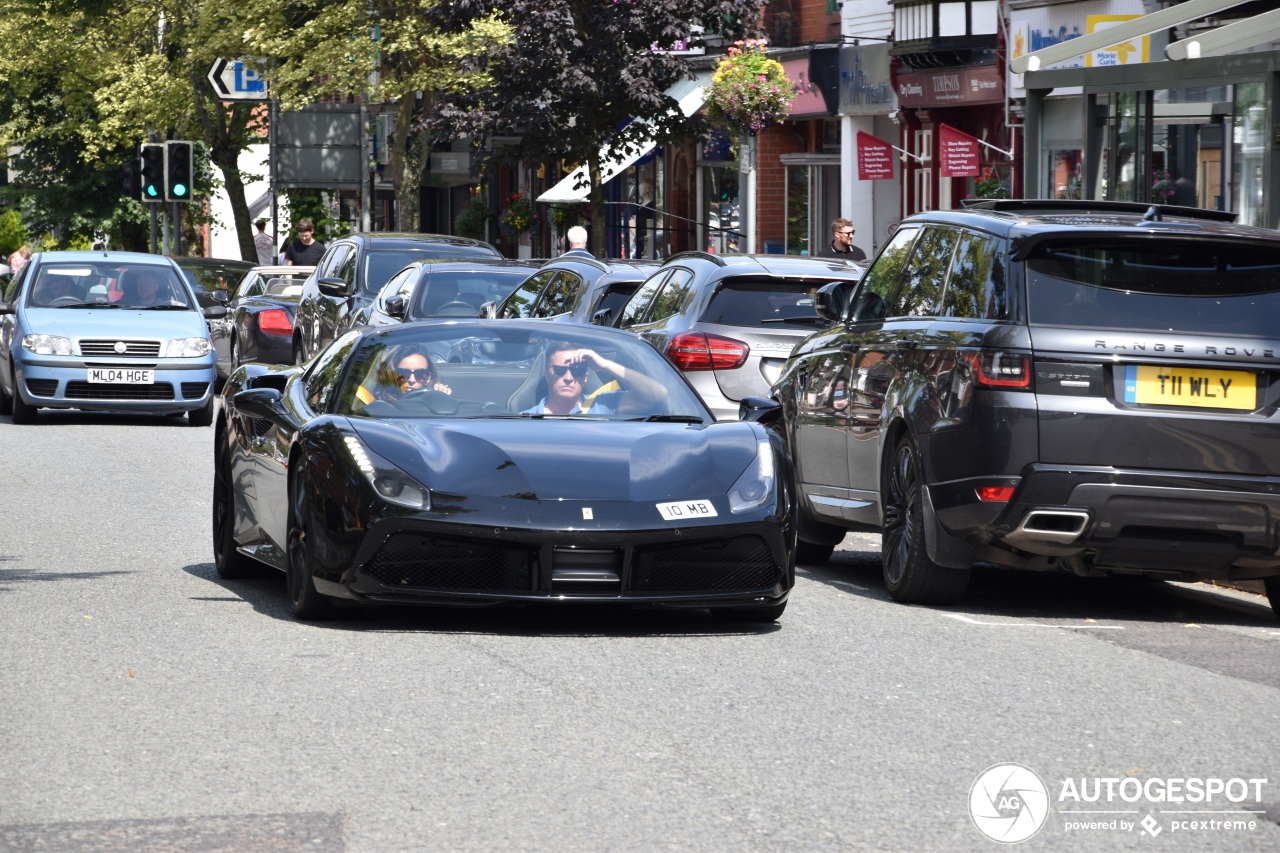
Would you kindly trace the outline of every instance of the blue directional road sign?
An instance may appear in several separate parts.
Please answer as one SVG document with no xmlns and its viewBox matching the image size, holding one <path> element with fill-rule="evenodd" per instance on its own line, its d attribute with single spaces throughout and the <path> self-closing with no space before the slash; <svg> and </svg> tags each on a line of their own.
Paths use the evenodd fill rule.
<svg viewBox="0 0 1280 853">
<path fill-rule="evenodd" d="M 221 100 L 267 100 L 268 96 L 265 81 L 257 70 L 240 60 L 217 59 L 207 76 Z"/>
</svg>

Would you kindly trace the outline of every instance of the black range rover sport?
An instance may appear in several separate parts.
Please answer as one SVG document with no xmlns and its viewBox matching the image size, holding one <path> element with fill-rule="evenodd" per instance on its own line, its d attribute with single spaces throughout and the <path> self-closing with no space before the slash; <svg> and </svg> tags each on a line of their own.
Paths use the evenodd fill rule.
<svg viewBox="0 0 1280 853">
<path fill-rule="evenodd" d="M 962 598 L 974 562 L 1091 575 L 1123 573 L 1182 580 L 1263 578 L 1274 609 L 1280 604 L 1280 232 L 1232 224 L 1233 213 L 1129 203 L 1005 200 L 979 202 L 963 210 L 927 213 L 905 219 L 855 289 L 833 284 L 819 294 L 819 307 L 836 325 L 799 343 L 773 388 L 775 404 L 753 399 L 757 417 L 784 431 L 793 455 L 800 501 L 800 561 L 823 562 L 847 530 L 882 531 L 884 578 L 893 599 L 942 605 Z"/>
</svg>

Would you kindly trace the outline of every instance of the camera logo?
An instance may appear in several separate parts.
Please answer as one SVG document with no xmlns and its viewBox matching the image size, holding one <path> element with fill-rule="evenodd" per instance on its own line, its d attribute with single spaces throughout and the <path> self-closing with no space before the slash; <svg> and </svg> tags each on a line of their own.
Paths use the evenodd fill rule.
<svg viewBox="0 0 1280 853">
<path fill-rule="evenodd" d="M 1005 763 L 992 766 L 979 775 L 971 789 L 969 800 L 970 814 L 976 828 L 989 839 L 1004 843 L 1017 843 L 1030 838 L 1042 828 L 1048 818 L 1049 802 L 1047 787 L 1040 776 L 1021 764 Z"/>
</svg>

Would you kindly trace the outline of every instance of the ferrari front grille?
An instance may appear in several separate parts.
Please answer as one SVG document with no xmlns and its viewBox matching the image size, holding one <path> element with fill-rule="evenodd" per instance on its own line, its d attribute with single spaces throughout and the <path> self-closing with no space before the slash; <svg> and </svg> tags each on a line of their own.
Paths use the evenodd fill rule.
<svg viewBox="0 0 1280 853">
<path fill-rule="evenodd" d="M 727 592 L 769 589 L 779 581 L 780 571 L 766 542 L 757 536 L 730 539 L 705 540 L 679 544 L 637 548 L 635 568 L 631 582 L 632 590 L 638 593 L 692 592 Z"/>
<path fill-rule="evenodd" d="M 90 383 L 82 381 L 68 382 L 65 397 L 69 399 L 118 400 L 174 400 L 174 389 L 171 383 L 156 383 L 151 385 L 137 384 L 116 384 Z"/>
<path fill-rule="evenodd" d="M 530 591 L 533 583 L 532 565 L 535 550 L 503 544 L 399 532 L 391 536 L 381 546 L 365 568 L 365 574 L 390 587 L 430 590 L 501 591 Z"/>
</svg>

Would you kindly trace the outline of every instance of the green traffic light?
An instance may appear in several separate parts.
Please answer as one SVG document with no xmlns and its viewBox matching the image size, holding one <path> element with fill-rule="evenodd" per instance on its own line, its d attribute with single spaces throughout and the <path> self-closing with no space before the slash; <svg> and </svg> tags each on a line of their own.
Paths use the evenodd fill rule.
<svg viewBox="0 0 1280 853">
<path fill-rule="evenodd" d="M 153 197 L 157 197 L 158 193 L 157 188 L 153 185 L 147 185 L 146 190 L 148 196 Z"/>
<path fill-rule="evenodd" d="M 187 194 L 187 187 L 183 184 L 179 183 L 172 186 L 172 195 L 179 197 L 185 197 Z"/>
</svg>

